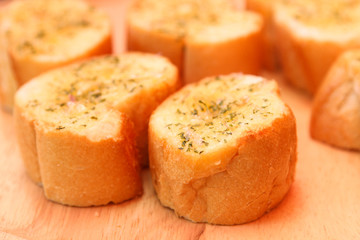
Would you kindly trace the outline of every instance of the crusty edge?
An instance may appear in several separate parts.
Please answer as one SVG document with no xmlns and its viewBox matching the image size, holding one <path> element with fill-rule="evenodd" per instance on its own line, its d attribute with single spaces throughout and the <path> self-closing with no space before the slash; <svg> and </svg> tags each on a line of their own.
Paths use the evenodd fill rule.
<svg viewBox="0 0 360 240">
<path fill-rule="evenodd" d="M 281 23 L 275 22 L 275 32 L 277 41 L 277 45 L 279 56 L 279 58 L 286 81 L 287 80 L 293 85 L 299 89 L 309 91 L 310 89 L 308 81 L 309 77 L 310 79 L 309 72 L 305 64 L 305 58 L 302 53 L 301 48 L 301 43 L 299 43 L 297 39 L 293 39 L 288 29 Z"/>
<path fill-rule="evenodd" d="M 263 53 L 262 48 L 263 44 L 263 22 L 261 21 L 258 29 L 255 29 L 244 36 L 240 36 L 223 41 L 217 42 L 209 42 L 205 43 L 201 42 L 196 42 L 189 40 L 185 41 L 184 56 L 184 82 L 189 83 L 196 82 L 205 77 L 223 74 L 229 74 L 233 72 L 241 72 L 245 74 L 258 74 L 262 67 L 263 59 Z"/>
<path fill-rule="evenodd" d="M 92 141 L 85 136 L 80 136 L 69 131 L 48 130 L 40 125 L 36 125 L 36 142 L 38 153 L 40 169 L 45 195 L 49 199 L 63 204 L 77 206 L 84 206 L 103 205 L 111 202 L 118 203 L 139 195 L 142 193 L 142 189 L 139 164 L 136 155 L 134 128 L 132 122 L 123 114 L 119 114 L 122 121 L 117 137 L 113 138 L 104 139 L 97 141 Z"/>
<path fill-rule="evenodd" d="M 152 113 L 157 107 L 163 101 L 171 94 L 180 88 L 180 81 L 176 80 L 178 75 L 176 75 L 172 78 L 175 84 L 173 85 L 166 83 L 156 86 L 156 90 L 153 92 L 147 92 L 145 96 L 141 96 L 142 100 L 137 102 L 138 106 L 133 106 L 132 112 L 136 112 L 137 110 L 141 109 L 141 105 L 143 105 L 146 101 L 148 108 L 142 112 L 143 116 L 139 115 L 139 111 L 133 114 L 133 118 L 142 118 L 141 130 L 137 135 L 136 140 L 139 151 L 140 157 L 140 163 L 142 167 L 146 167 L 149 165 L 148 154 L 148 126 L 150 117 Z M 137 119 L 132 119 L 134 123 Z"/>
<path fill-rule="evenodd" d="M 239 224 L 255 220 L 274 207 L 282 200 L 293 182 L 297 157 L 297 143 L 295 119 L 290 109 L 288 114 L 274 121 L 271 126 L 240 139 L 235 147 L 237 153 L 227 165 L 225 170 L 206 177 L 189 179 L 184 179 L 178 176 L 168 175 L 168 169 L 164 165 L 168 149 L 162 145 L 167 143 L 165 139 L 160 139 L 150 126 L 149 134 L 150 168 L 155 189 L 162 204 L 175 210 L 178 215 L 196 222 L 206 222 L 214 224 L 228 225 Z M 249 172 L 242 168 L 248 163 L 251 167 L 252 162 L 257 162 Z M 170 167 L 181 169 L 184 161 L 179 161 Z M 265 173 L 260 175 L 257 170 Z"/>
<path fill-rule="evenodd" d="M 36 136 L 34 122 L 33 120 L 26 116 L 24 114 L 22 110 L 19 106 L 15 105 L 14 112 L 15 131 L 16 130 L 18 144 L 20 151 L 25 167 L 27 173 L 30 178 L 36 183 L 40 185 L 41 183 L 41 178 L 36 147 Z"/>
<path fill-rule="evenodd" d="M 247 6 L 246 6 L 249 10 L 257 12 L 263 16 L 265 24 L 263 37 L 264 39 L 264 67 L 269 70 L 274 71 L 278 70 L 279 66 L 279 60 L 277 55 L 277 51 L 275 43 L 276 42 L 274 28 L 273 13 L 273 9 L 275 4 L 273 1 L 253 0 L 247 0 L 246 2 Z"/>
<path fill-rule="evenodd" d="M 310 134 L 313 139 L 319 140 L 337 147 L 339 147 L 347 149 L 360 150 L 360 143 L 356 143 L 356 131 L 349 130 L 349 131 L 342 129 L 343 125 L 338 125 L 340 120 L 345 125 L 350 116 L 341 116 L 335 117 L 327 112 L 326 108 L 324 108 L 325 103 L 329 100 L 332 94 L 344 83 L 348 81 L 348 70 L 347 53 L 345 53 L 337 59 L 328 72 L 322 84 L 315 95 L 312 105 L 310 128 Z M 345 137 L 346 133 L 353 137 Z M 337 106 L 333 103 L 334 110 Z M 345 94 L 343 97 L 346 98 Z"/>
<path fill-rule="evenodd" d="M 304 90 L 312 95 L 316 93 L 332 64 L 343 51 L 358 46 L 356 41 L 348 41 L 338 42 L 325 38 L 321 40 L 314 38 L 300 36 L 296 33 L 296 29 L 292 29 L 286 24 L 285 20 L 276 15 L 278 10 L 277 9 L 274 16 L 276 37 L 280 60 L 282 66 L 285 79 L 289 81 L 293 85 L 299 89 Z"/>
<path fill-rule="evenodd" d="M 4 26 L 2 24 L 3 12 L 3 8 L 0 12 L 0 61 L 1 65 L 0 72 L 0 100 L 2 107 L 6 110 L 11 111 L 14 104 L 14 95 L 18 87 L 17 84 L 17 80 L 15 76 L 14 68 L 9 55 L 8 48 L 7 38 L 5 32 Z"/>
<path fill-rule="evenodd" d="M 182 40 L 172 36 L 165 34 L 158 33 L 154 31 L 148 31 L 145 29 L 143 29 L 135 24 L 132 19 L 131 14 L 128 14 L 127 19 L 127 46 L 128 50 L 133 51 L 139 51 L 153 53 L 162 55 L 170 59 L 170 60 L 178 69 L 182 69 L 183 65 L 183 50 L 184 44 Z"/>
</svg>

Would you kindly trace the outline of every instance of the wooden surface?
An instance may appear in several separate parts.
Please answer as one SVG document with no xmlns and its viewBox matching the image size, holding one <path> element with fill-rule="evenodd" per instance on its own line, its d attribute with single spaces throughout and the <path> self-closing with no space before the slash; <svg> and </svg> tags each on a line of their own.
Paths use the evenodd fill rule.
<svg viewBox="0 0 360 240">
<path fill-rule="evenodd" d="M 121 204 L 101 207 L 85 208 L 66 207 L 46 200 L 40 187 L 36 186 L 26 175 L 19 154 L 14 133 L 12 115 L 0 112 L 0 239 L 318 239 L 360 239 L 360 153 L 336 149 L 312 140 L 309 136 L 309 123 L 311 99 L 281 82 L 282 97 L 293 110 L 297 119 L 298 135 L 298 149 L 299 155 L 295 182 L 283 202 L 274 210 L 260 219 L 251 223 L 237 226 L 216 226 L 205 224 L 196 224 L 176 217 L 172 211 L 161 206 L 155 195 L 148 169 L 143 171 L 144 196 Z M 124 34 L 123 14 L 128 2 L 112 0 L 100 1 L 93 0 L 96 4 L 100 4 L 111 14 L 114 21 L 116 52 L 124 51 Z"/>
</svg>

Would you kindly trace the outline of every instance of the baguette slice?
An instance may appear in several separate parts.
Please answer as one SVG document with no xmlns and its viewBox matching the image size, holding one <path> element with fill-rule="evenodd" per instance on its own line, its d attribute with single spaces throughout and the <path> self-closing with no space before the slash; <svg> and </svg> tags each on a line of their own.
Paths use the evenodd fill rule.
<svg viewBox="0 0 360 240">
<path fill-rule="evenodd" d="M 20 149 L 28 173 L 32 180 L 43 185 L 46 197 L 56 202 L 69 205 L 80 206 L 100 205 L 112 202 L 120 202 L 140 194 L 142 189 L 139 173 L 139 158 L 136 148 L 138 144 L 141 156 L 147 156 L 147 127 L 150 114 L 163 99 L 175 90 L 177 82 L 177 75 L 176 68 L 163 57 L 147 54 L 130 53 L 119 56 L 108 56 L 96 58 L 45 73 L 30 81 L 18 90 L 15 97 L 15 118 Z"/>
<path fill-rule="evenodd" d="M 261 14 L 263 18 L 265 23 L 264 30 L 264 65 L 266 69 L 271 70 L 277 70 L 279 66 L 277 53 L 276 48 L 276 41 L 274 29 L 273 16 L 273 12 L 275 5 L 278 0 L 268 1 L 270 0 L 246 0 L 247 9 L 251 11 L 257 12 L 257 13 Z"/>
<path fill-rule="evenodd" d="M 2 63 L 0 71 L 0 100 L 5 107 L 11 109 L 13 104 L 13 97 L 17 88 L 32 78 L 50 69 L 57 67 L 82 59 L 98 55 L 106 54 L 111 52 L 111 29 L 109 17 L 102 11 L 93 7 L 84 1 L 80 0 L 30 0 L 26 1 L 14 1 L 1 11 L 0 24 L 0 62 Z"/>
<path fill-rule="evenodd" d="M 297 144 L 295 120 L 291 110 L 280 100 L 278 87 L 275 81 L 269 81 L 262 78 L 249 75 L 233 74 L 207 78 L 195 84 L 188 85 L 170 97 L 159 106 L 151 116 L 149 126 L 149 150 L 150 168 L 156 193 L 162 204 L 175 210 L 176 214 L 192 221 L 226 225 L 239 224 L 255 220 L 276 206 L 284 197 L 293 181 L 297 156 Z"/>
<path fill-rule="evenodd" d="M 180 70 L 185 83 L 195 82 L 207 76 L 241 71 L 245 73 L 256 73 L 260 70 L 262 61 L 262 34 L 263 22 L 261 16 L 255 13 L 239 11 L 231 1 L 217 0 L 208 0 L 204 1 L 194 0 L 181 1 L 177 0 L 166 1 L 138 0 L 132 5 L 128 17 L 128 48 L 132 50 L 159 53 L 169 58 Z"/>
<path fill-rule="evenodd" d="M 275 26 L 277 34 L 277 40 L 280 53 L 280 60 L 283 67 L 285 77 L 295 86 L 312 94 L 314 94 L 319 87 L 332 64 L 341 53 L 346 50 L 360 47 L 360 30 L 359 26 L 360 18 L 360 2 L 357 0 L 337 1 L 317 0 L 305 0 L 303 1 L 279 1 L 275 11 Z"/>
<path fill-rule="evenodd" d="M 311 134 L 313 138 L 335 146 L 347 149 L 360 150 L 360 50 L 351 50 L 342 54 L 330 69 L 324 81 L 315 96 L 312 109 L 311 130 Z"/>
</svg>

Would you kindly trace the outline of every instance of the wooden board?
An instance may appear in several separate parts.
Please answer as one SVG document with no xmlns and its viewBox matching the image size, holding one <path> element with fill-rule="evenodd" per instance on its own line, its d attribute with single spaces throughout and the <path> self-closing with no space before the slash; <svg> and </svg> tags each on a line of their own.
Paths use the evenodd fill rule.
<svg viewBox="0 0 360 240">
<path fill-rule="evenodd" d="M 293 110 L 297 119 L 299 152 L 295 182 L 283 202 L 275 209 L 258 220 L 247 224 L 235 226 L 217 226 L 193 223 L 179 218 L 170 210 L 161 206 L 155 195 L 148 169 L 143 171 L 144 196 L 121 204 L 87 208 L 66 207 L 46 200 L 43 195 L 42 189 L 29 180 L 24 170 L 16 143 L 12 115 L 0 112 L 0 239 L 318 239 L 360 239 L 360 153 L 340 150 L 312 140 L 309 136 L 309 124 L 311 99 L 280 81 L 283 98 Z M 123 15 L 129 1 L 119 1 L 113 0 L 99 1 L 93 0 L 111 14 L 114 23 L 116 52 L 124 51 L 124 30 Z"/>
</svg>

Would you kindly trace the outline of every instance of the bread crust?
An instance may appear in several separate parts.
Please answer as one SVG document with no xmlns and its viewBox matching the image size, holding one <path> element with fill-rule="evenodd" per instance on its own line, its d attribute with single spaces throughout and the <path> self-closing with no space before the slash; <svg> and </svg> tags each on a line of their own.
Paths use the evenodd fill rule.
<svg viewBox="0 0 360 240">
<path fill-rule="evenodd" d="M 277 1 L 259 0 L 247 0 L 246 3 L 247 7 L 250 11 L 254 11 L 262 15 L 265 24 L 264 27 L 263 41 L 264 45 L 263 47 L 264 53 L 264 67 L 269 70 L 273 71 L 278 70 L 279 66 L 279 62 L 277 54 L 275 33 L 274 28 L 273 15 L 274 7 Z"/>
<path fill-rule="evenodd" d="M 135 136 L 133 124 L 125 114 L 118 113 L 119 119 L 122 125 L 117 138 L 104 139 L 97 141 L 92 141 L 85 136 L 81 136 L 68 131 L 62 132 L 47 129 L 41 123 L 26 116 L 26 110 L 22 110 L 17 106 L 14 112 L 15 123 L 17 131 L 17 136 L 20 149 L 27 173 L 34 182 L 43 186 L 46 197 L 51 200 L 65 205 L 86 207 L 84 206 L 104 205 L 111 202 L 116 203 L 121 202 L 142 194 L 142 185 L 140 175 L 140 169 L 135 146 Z"/>
<path fill-rule="evenodd" d="M 262 27 L 247 33 L 246 35 L 220 41 L 211 42 L 188 39 L 185 44 L 184 57 L 184 78 L 186 83 L 196 82 L 205 77 L 209 76 L 213 76 L 221 74 L 228 74 L 241 71 L 245 74 L 254 74 L 259 73 L 262 67 L 263 52 Z M 259 17 L 260 25 L 263 26 L 262 21 Z"/>
<path fill-rule="evenodd" d="M 18 84 L 15 78 L 15 74 L 13 70 L 13 65 L 9 56 L 7 46 L 8 44 L 6 39 L 5 32 L 0 30 L 0 67 L 1 65 L 0 72 L 0 104 L 4 110 L 11 111 L 12 107 L 14 103 L 13 98 L 15 92 L 18 87 Z M 2 22 L 4 13 L 0 10 L 0 22 Z"/>
<path fill-rule="evenodd" d="M 289 81 L 294 86 L 313 95 L 320 85 L 328 69 L 336 58 L 344 49 L 343 47 L 331 42 L 317 42 L 310 39 L 302 39 L 294 36 L 291 29 L 284 25 L 284 22 L 276 24 L 276 32 L 277 36 L 280 60 L 281 62 L 285 79 Z"/>
<path fill-rule="evenodd" d="M 254 13 L 244 12 L 238 12 L 235 7 L 231 9 L 224 7 L 222 13 L 217 13 L 217 15 L 236 15 L 235 20 L 228 22 L 227 24 L 219 23 L 219 26 L 209 24 L 201 30 L 189 30 L 193 24 L 185 22 L 184 26 L 189 25 L 189 29 L 185 28 L 178 32 L 175 28 L 173 32 L 152 27 L 160 21 L 154 18 L 141 18 L 146 12 L 144 12 L 145 7 L 141 5 L 143 1 L 135 1 L 127 17 L 128 33 L 128 49 L 131 50 L 162 54 L 170 59 L 179 69 L 184 83 L 189 83 L 198 81 L 204 77 L 219 74 L 227 74 L 233 72 L 242 72 L 251 74 L 255 74 L 259 72 L 262 66 L 262 47 L 263 21 L 260 15 Z M 147 7 L 148 11 L 165 11 L 167 2 L 154 2 L 152 7 Z M 162 10 L 156 10 L 156 4 L 162 5 Z M 178 22 L 188 21 L 179 16 Z M 166 16 L 160 22 L 167 23 Z M 206 5 L 209 3 L 203 2 L 202 4 Z M 212 39 L 207 38 L 208 34 Z"/>
<path fill-rule="evenodd" d="M 236 141 L 221 145 L 217 150 L 201 155 L 194 155 L 186 152 L 173 145 L 171 138 L 164 137 L 157 126 L 159 118 L 169 105 L 170 97 L 155 111 L 150 120 L 149 129 L 149 145 L 150 167 L 154 186 L 159 199 L 162 204 L 173 209 L 177 215 L 195 222 L 207 222 L 213 224 L 227 225 L 240 224 L 255 220 L 276 206 L 283 198 L 289 189 L 294 179 L 295 168 L 297 157 L 297 143 L 295 117 L 286 105 L 284 112 L 270 124 L 258 129 L 248 130 L 242 137 L 237 137 Z M 172 97 L 178 98 L 186 90 L 182 90 Z M 189 85 L 188 89 L 195 86 Z"/>
<path fill-rule="evenodd" d="M 62 56 L 62 53 L 51 53 L 55 50 L 46 50 L 42 53 L 37 53 L 35 48 L 31 54 L 24 54 L 19 50 L 21 45 L 21 39 L 11 40 L 8 32 L 13 31 L 17 33 L 18 29 L 20 23 L 16 23 L 17 14 L 21 11 L 27 6 L 29 14 L 24 14 L 25 24 L 21 30 L 29 28 L 34 28 L 24 35 L 24 44 L 32 45 L 31 41 L 41 41 L 42 37 L 46 36 L 45 27 L 39 24 L 34 24 L 30 27 L 26 25 L 28 15 L 32 14 L 31 12 L 36 10 L 30 9 L 31 5 L 40 5 L 46 8 L 51 8 L 51 4 L 57 4 L 56 2 L 37 0 L 32 0 L 32 3 L 22 3 L 19 1 L 15 1 L 2 10 L 2 17 L 0 17 L 0 34 L 2 38 L 0 45 L 0 50 L 1 60 L 4 64 L 0 71 L 0 100 L 3 106 L 10 110 L 13 108 L 13 99 L 16 89 L 31 79 L 46 71 L 94 56 L 109 54 L 112 52 L 112 40 L 110 23 L 110 19 L 106 19 L 106 26 L 102 26 L 97 30 L 100 37 L 98 40 L 83 39 L 90 45 L 79 52 L 70 53 L 72 46 L 68 46 L 69 52 Z M 62 30 L 55 30 L 57 26 L 49 26 L 50 32 L 54 31 L 53 39 L 48 39 L 49 42 L 53 41 Z M 80 0 L 70 3 L 77 7 L 80 4 L 88 4 Z M 41 35 L 31 36 L 30 31 L 36 32 L 36 27 Z M 55 17 L 46 15 L 42 21 L 45 22 L 50 18 Z M 69 4 L 69 1 L 64 1 L 60 4 Z M 91 10 L 99 13 L 104 14 L 99 10 Z M 13 22 L 17 24 L 14 30 Z M 70 39 L 74 37 L 70 34 L 68 37 Z M 85 16 L 79 16 L 76 18 L 80 19 Z M 85 28 L 87 23 L 83 19 Z M 88 8 L 91 8 L 89 4 Z M 104 21 L 104 19 L 99 20 Z"/>
<path fill-rule="evenodd" d="M 360 5 L 354 1 L 343 2 L 313 1 L 306 1 L 298 3 L 280 1 L 276 6 L 274 16 L 276 37 L 280 60 L 285 78 L 294 86 L 313 95 L 317 90 L 321 84 L 328 70 L 339 55 L 346 50 L 355 48 L 360 46 L 359 38 L 360 32 L 353 31 L 358 18 L 355 11 L 360 12 Z"/>
<path fill-rule="evenodd" d="M 131 121 L 123 114 L 119 113 L 122 126 L 116 138 L 105 139 L 98 141 L 92 141 L 84 136 L 79 136 L 70 132 L 60 132 L 49 131 L 40 127 L 36 128 L 36 142 L 41 176 L 45 194 L 47 198 L 59 203 L 75 206 L 87 206 L 108 204 L 109 202 L 118 203 L 142 194 L 142 186 L 141 179 L 139 175 L 139 164 L 136 156 L 135 139 L 133 125 Z"/>
<path fill-rule="evenodd" d="M 157 32 L 149 31 L 139 26 L 134 22 L 128 19 L 128 23 L 127 40 L 128 50 L 133 51 L 143 51 L 162 55 L 167 57 L 178 69 L 182 69 L 183 65 L 182 61 L 183 57 L 183 51 L 184 46 L 183 42 L 176 37 L 171 36 Z"/>
<path fill-rule="evenodd" d="M 147 167 L 149 163 L 148 156 L 148 123 L 151 115 L 154 110 L 170 95 L 180 88 L 181 84 L 180 80 L 178 78 L 178 73 L 176 67 L 166 60 L 167 66 L 170 70 L 168 75 L 164 76 L 164 81 L 160 83 L 154 84 L 150 89 L 150 87 L 140 95 L 133 99 L 120 103 L 118 106 L 119 111 L 126 113 L 135 125 L 136 135 L 136 144 L 139 151 L 140 165 L 143 167 Z M 137 53 L 140 55 L 142 53 Z"/>
<path fill-rule="evenodd" d="M 147 127 L 150 114 L 162 101 L 167 96 L 176 90 L 179 85 L 176 67 L 165 58 L 149 54 L 135 53 L 128 53 L 118 56 L 105 56 L 88 60 L 42 74 L 21 87 L 16 94 L 15 109 L 14 115 L 20 151 L 28 174 L 33 181 L 43 186 L 46 198 L 65 205 L 78 206 L 104 205 L 110 202 L 118 203 L 141 194 L 142 190 L 140 174 L 140 164 L 147 164 Z"/>
<path fill-rule="evenodd" d="M 310 133 L 313 138 L 338 147 L 347 149 L 360 150 L 360 99 L 360 51 L 358 50 L 350 50 L 341 55 L 332 66 L 327 74 L 325 79 L 315 96 L 313 103 L 310 128 Z"/>
<path fill-rule="evenodd" d="M 17 131 L 16 131 L 18 143 L 20 151 L 25 167 L 26 171 L 28 175 L 36 184 L 41 185 L 41 177 L 36 146 L 36 135 L 34 121 L 28 118 L 21 113 L 24 111 L 15 105 L 14 112 L 14 118 L 15 124 Z"/>
</svg>

